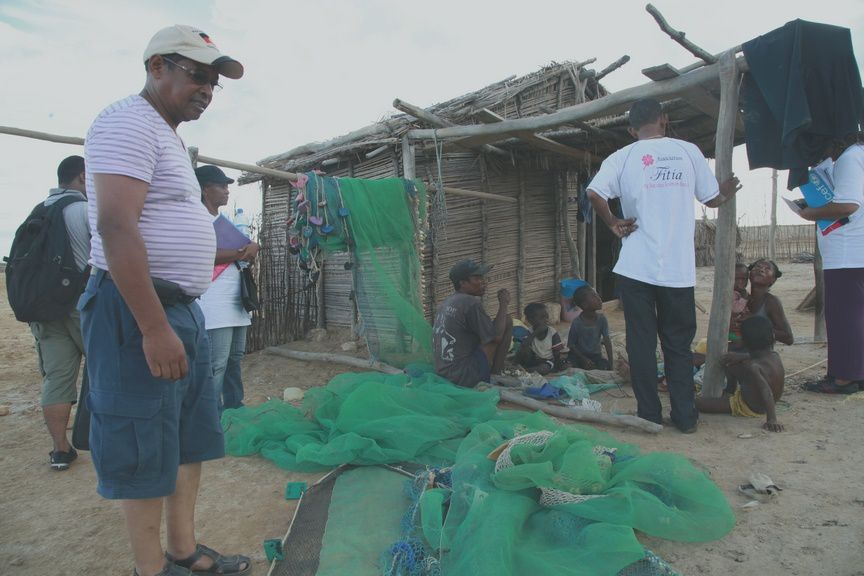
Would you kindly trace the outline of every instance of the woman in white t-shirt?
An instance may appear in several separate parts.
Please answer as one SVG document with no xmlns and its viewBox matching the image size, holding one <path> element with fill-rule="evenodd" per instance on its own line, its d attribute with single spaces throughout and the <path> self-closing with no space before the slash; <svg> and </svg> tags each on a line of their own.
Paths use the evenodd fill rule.
<svg viewBox="0 0 864 576">
<path fill-rule="evenodd" d="M 258 252 L 258 244 L 250 241 L 243 249 L 217 249 L 212 283 L 205 293 L 201 295 L 199 303 L 204 315 L 209 342 L 214 385 L 220 394 L 220 408 L 238 408 L 242 406 L 244 393 L 241 375 L 241 362 L 245 353 L 247 328 L 251 323 L 251 316 L 242 305 L 240 289 L 241 284 L 239 263 L 253 261 Z M 227 177 L 222 170 L 215 166 L 201 166 L 195 170 L 202 192 L 201 201 L 215 219 L 219 217 L 218 208 L 227 204 L 229 194 L 228 185 L 235 181 Z"/>
<path fill-rule="evenodd" d="M 800 215 L 808 221 L 849 219 L 846 223 L 832 230 L 827 235 L 817 234 L 819 246 L 823 261 L 825 313 L 828 347 L 828 372 L 826 377 L 816 382 L 805 385 L 806 389 L 815 392 L 838 394 L 850 394 L 864 389 L 864 212 L 860 208 L 864 202 L 864 146 L 861 134 L 854 134 L 836 144 L 829 154 L 836 161 L 833 168 L 834 196 L 832 201 L 822 207 L 801 209 Z"/>
</svg>

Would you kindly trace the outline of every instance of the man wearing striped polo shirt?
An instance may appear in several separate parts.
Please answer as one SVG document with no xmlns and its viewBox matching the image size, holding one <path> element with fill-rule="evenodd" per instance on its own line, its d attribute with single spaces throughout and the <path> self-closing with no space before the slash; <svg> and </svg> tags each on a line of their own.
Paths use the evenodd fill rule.
<svg viewBox="0 0 864 576">
<path fill-rule="evenodd" d="M 248 574 L 252 567 L 247 556 L 225 556 L 195 542 L 194 515 L 202 462 L 224 456 L 224 443 L 218 415 L 218 397 L 212 385 L 208 346 L 202 314 L 194 300 L 209 286 L 216 248 L 212 219 L 200 201 L 200 190 L 184 145 L 176 131 L 180 123 L 198 119 L 210 103 L 220 75 L 237 80 L 244 74 L 242 64 L 222 54 L 204 32 L 188 26 L 173 26 L 157 32 L 145 51 L 146 84 L 141 92 L 107 106 L 88 130 L 85 146 L 90 227 L 93 235 L 90 262 L 95 270 L 79 303 L 90 378 L 89 404 L 92 414 L 90 445 L 101 496 L 121 500 L 135 561 L 135 574 L 142 576 L 190 574 L 190 570 L 227 574 Z M 163 504 L 166 511 L 167 551 L 163 553 L 160 536 Z"/>
</svg>

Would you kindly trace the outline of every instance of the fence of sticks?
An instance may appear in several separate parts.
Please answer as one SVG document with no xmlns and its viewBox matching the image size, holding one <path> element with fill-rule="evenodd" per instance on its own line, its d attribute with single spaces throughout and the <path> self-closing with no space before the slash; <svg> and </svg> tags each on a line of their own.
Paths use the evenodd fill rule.
<svg viewBox="0 0 864 576">
<path fill-rule="evenodd" d="M 814 225 L 782 225 L 775 228 L 775 259 L 779 261 L 790 261 L 815 254 L 815 239 Z M 736 242 L 737 261 L 750 262 L 760 258 L 770 257 L 769 248 L 770 225 L 738 227 Z M 714 265 L 714 248 L 716 224 L 714 220 L 702 220 L 697 222 L 695 235 L 696 265 L 700 267 Z"/>
<path fill-rule="evenodd" d="M 812 223 L 803 225 L 784 225 L 776 227 L 775 238 L 775 259 L 781 261 L 790 261 L 807 254 L 811 255 L 815 253 L 815 227 Z M 739 228 L 739 236 L 741 240 L 738 246 L 738 251 L 744 261 L 751 262 L 759 258 L 769 257 L 769 244 L 770 226 L 764 225 L 762 226 L 751 226 Z"/>
</svg>

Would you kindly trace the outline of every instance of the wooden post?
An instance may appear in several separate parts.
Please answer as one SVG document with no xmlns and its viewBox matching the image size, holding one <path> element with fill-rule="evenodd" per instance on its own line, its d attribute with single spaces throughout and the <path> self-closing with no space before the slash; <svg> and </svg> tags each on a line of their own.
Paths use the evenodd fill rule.
<svg viewBox="0 0 864 576">
<path fill-rule="evenodd" d="M 322 258 L 319 274 L 316 282 L 317 318 L 316 327 L 320 329 L 326 328 L 326 302 L 324 285 L 325 281 L 325 273 L 326 259 Z"/>
<path fill-rule="evenodd" d="M 815 287 L 814 310 L 814 329 L 813 336 L 814 342 L 826 342 L 827 340 L 824 306 L 824 284 L 823 263 L 817 237 L 815 244 L 815 255 L 813 265 L 814 269 Z M 820 233 L 818 226 L 814 225 L 814 234 L 818 236 Z"/>
<path fill-rule="evenodd" d="M 517 272 L 517 286 L 516 305 L 517 311 L 523 310 L 524 303 L 524 291 L 526 259 L 525 248 L 525 212 L 526 208 L 525 203 L 526 189 L 524 169 L 520 166 L 519 171 L 518 213 L 518 239 Z"/>
<path fill-rule="evenodd" d="M 584 220 L 577 222 L 577 239 L 579 254 L 579 270 L 577 276 L 580 278 L 584 279 L 587 271 L 587 237 L 586 222 Z"/>
<path fill-rule="evenodd" d="M 416 179 L 416 165 L 414 145 L 413 142 L 406 137 L 403 137 L 401 142 L 402 150 L 402 156 L 403 178 L 410 180 Z"/>
<path fill-rule="evenodd" d="M 598 287 L 596 273 L 597 268 L 596 257 L 596 216 L 590 224 L 586 223 L 586 240 L 585 279 L 588 283 L 596 288 Z"/>
<path fill-rule="evenodd" d="M 349 293 L 350 294 L 349 298 L 351 310 L 350 319 L 350 327 L 351 339 L 354 340 L 358 339 L 359 335 L 359 316 L 356 299 L 356 282 L 356 266 L 351 269 L 351 287 Z M 348 177 L 352 179 L 355 175 L 354 161 L 349 158 L 348 167 Z"/>
<path fill-rule="evenodd" d="M 579 247 L 573 237 L 569 215 L 569 172 L 565 170 L 562 174 L 562 197 L 561 195 L 562 204 L 561 208 L 563 220 L 563 229 L 567 245 L 570 265 L 569 273 L 569 277 L 573 277 L 582 278 L 580 263 Z"/>
<path fill-rule="evenodd" d="M 488 238 L 489 234 L 488 229 L 488 204 L 486 200 L 480 200 L 480 206 L 481 228 L 481 239 L 480 262 L 487 264 L 488 246 Z M 478 162 L 481 172 L 481 177 L 484 189 L 486 193 L 491 193 L 491 188 L 489 180 L 488 168 L 485 155 L 478 156 Z M 485 295 L 481 299 L 485 301 Z"/>
<path fill-rule="evenodd" d="M 708 349 L 702 393 L 707 398 L 720 397 L 724 387 L 724 371 L 719 359 L 727 352 L 729 324 L 734 276 L 736 229 L 736 201 L 734 196 L 719 208 L 715 245 L 715 264 L 714 285 L 708 333 Z M 719 68 L 721 97 L 715 144 L 716 176 L 721 183 L 732 176 L 732 157 L 738 107 L 739 74 L 736 66 L 734 52 L 728 51 L 720 55 Z"/>
<path fill-rule="evenodd" d="M 199 156 L 198 148 L 191 145 L 188 149 L 188 153 L 193 170 L 198 167 L 198 154 Z"/>
<path fill-rule="evenodd" d="M 561 198 L 564 193 L 563 187 L 561 183 L 561 176 L 560 172 L 555 172 L 553 185 L 554 187 L 554 201 L 557 208 L 554 212 L 556 216 L 553 240 L 554 244 L 553 259 L 554 257 L 554 290 L 557 297 L 562 277 L 562 260 L 561 239 L 562 219 L 566 217 L 566 213 L 559 208 L 562 206 Z"/>
<path fill-rule="evenodd" d="M 777 217 L 777 209 L 778 191 L 777 184 L 778 174 L 776 169 L 772 169 L 772 176 L 771 214 L 769 231 L 768 252 L 769 259 L 776 260 L 776 239 Z"/>
</svg>

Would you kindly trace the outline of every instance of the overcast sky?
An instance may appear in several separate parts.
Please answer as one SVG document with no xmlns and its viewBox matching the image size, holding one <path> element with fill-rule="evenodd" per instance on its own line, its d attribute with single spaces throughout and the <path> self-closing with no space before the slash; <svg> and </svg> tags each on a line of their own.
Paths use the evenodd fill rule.
<svg viewBox="0 0 864 576">
<path fill-rule="evenodd" d="M 531 2 L 452 0 L 429 2 L 385 0 L 296 2 L 209 0 L 0 0 L 0 70 L 4 81 L 0 96 L 0 125 L 82 137 L 98 112 L 111 102 L 141 90 L 144 81 L 143 50 L 155 30 L 176 23 L 195 25 L 208 33 L 223 52 L 243 62 L 247 74 L 239 81 L 226 80 L 200 121 L 181 125 L 179 132 L 189 146 L 198 146 L 202 155 L 250 163 L 308 142 L 328 139 L 371 123 L 392 112 L 391 103 L 395 96 L 424 107 L 446 100 L 515 74 L 527 74 L 552 61 L 596 59 L 598 69 L 628 53 L 632 60 L 603 81 L 613 91 L 644 83 L 642 68 L 667 62 L 682 68 L 696 59 L 661 32 L 640 1 L 535 0 Z M 753 1 L 655 0 L 669 22 L 707 50 L 717 53 L 799 18 L 850 27 L 860 60 L 864 43 L 864 0 Z M 5 200 L 0 216 L 0 254 L 7 254 L 16 226 L 56 182 L 56 167 L 61 159 L 84 149 L 0 134 L 0 184 Z M 736 150 L 735 170 L 746 186 L 739 196 L 739 220 L 745 224 L 769 222 L 770 170 L 748 171 L 743 146 Z M 232 203 L 257 210 L 258 186 L 231 187 Z M 801 223 L 783 207 L 779 209 L 781 223 Z"/>
</svg>

